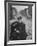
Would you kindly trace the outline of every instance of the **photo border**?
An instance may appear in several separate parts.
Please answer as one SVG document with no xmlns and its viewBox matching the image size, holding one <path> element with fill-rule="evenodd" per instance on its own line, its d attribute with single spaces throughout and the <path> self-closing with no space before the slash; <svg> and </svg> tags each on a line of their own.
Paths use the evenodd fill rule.
<svg viewBox="0 0 37 46">
<path fill-rule="evenodd" d="M 36 2 L 30 1 L 4 1 L 5 8 L 5 31 L 4 42 L 4 46 L 7 46 L 7 36 L 6 35 L 7 31 L 6 30 L 7 30 L 6 25 L 7 21 L 6 18 L 7 20 L 6 15 L 6 3 L 9 2 L 22 2 L 31 3 L 35 3 L 35 43 L 30 43 L 18 44 L 11 44 L 12 45 L 27 45 L 36 44 Z M 9 44 L 9 45 L 10 45 L 10 44 Z"/>
</svg>

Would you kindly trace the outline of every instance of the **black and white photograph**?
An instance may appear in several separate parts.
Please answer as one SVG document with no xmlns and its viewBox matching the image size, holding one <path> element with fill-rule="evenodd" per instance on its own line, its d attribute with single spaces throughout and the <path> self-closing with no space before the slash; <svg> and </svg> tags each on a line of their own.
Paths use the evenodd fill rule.
<svg viewBox="0 0 37 46">
<path fill-rule="evenodd" d="M 6 2 L 6 36 L 7 44 L 24 44 L 31 43 L 35 43 L 35 31 L 36 33 L 35 26 L 35 1 L 34 3 L 26 2 L 22 2 L 18 1 L 20 2 L 17 1 L 15 2 Z"/>
</svg>

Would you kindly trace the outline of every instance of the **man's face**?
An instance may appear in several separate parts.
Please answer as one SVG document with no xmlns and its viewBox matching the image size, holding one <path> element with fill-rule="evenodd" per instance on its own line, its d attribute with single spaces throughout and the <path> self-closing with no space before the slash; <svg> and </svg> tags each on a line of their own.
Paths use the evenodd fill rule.
<svg viewBox="0 0 37 46">
<path fill-rule="evenodd" d="M 22 19 L 22 14 L 16 10 L 16 8 L 12 10 L 12 16 L 19 21 Z"/>
</svg>

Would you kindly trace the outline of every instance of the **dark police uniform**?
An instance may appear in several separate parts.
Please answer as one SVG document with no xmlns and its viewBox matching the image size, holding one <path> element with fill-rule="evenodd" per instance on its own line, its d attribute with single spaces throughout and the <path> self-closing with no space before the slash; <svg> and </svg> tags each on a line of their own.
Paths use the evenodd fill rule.
<svg viewBox="0 0 37 46">
<path fill-rule="evenodd" d="M 12 23 L 11 28 L 10 39 L 11 40 L 26 40 L 27 34 L 25 28 L 25 24 L 21 23 L 20 23 L 16 21 L 17 22 Z M 18 29 L 19 32 L 17 32 Z M 15 29 L 16 29 L 16 30 L 15 31 Z"/>
</svg>

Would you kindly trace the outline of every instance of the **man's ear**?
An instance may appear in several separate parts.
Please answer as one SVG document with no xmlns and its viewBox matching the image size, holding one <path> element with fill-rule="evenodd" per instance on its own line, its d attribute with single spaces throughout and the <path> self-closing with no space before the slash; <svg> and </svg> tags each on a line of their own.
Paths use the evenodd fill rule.
<svg viewBox="0 0 37 46">
<path fill-rule="evenodd" d="M 16 15 L 16 12 L 13 8 L 13 15 Z"/>
<path fill-rule="evenodd" d="M 15 15 L 16 15 L 17 12 L 16 8 L 13 8 L 12 10 L 12 14 Z"/>
</svg>

